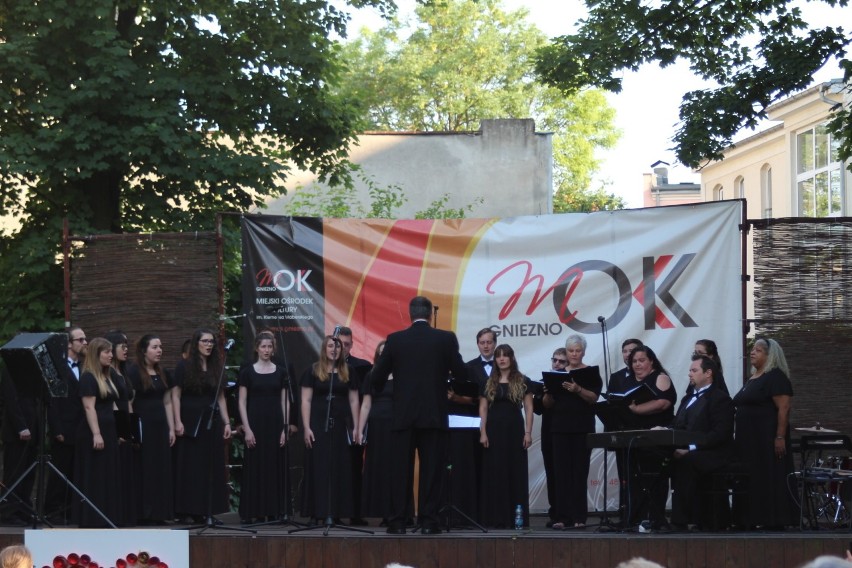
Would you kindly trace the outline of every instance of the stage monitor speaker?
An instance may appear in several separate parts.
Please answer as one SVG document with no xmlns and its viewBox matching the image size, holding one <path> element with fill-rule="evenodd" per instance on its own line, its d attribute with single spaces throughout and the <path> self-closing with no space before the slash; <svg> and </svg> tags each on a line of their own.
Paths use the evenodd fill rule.
<svg viewBox="0 0 852 568">
<path fill-rule="evenodd" d="M 64 333 L 51 333 L 21 333 L 0 348 L 0 352 L 17 391 L 18 397 L 43 398 L 51 397 L 59 398 L 68 396 L 68 385 L 66 381 L 70 379 L 71 371 L 67 362 L 68 335 Z"/>
</svg>

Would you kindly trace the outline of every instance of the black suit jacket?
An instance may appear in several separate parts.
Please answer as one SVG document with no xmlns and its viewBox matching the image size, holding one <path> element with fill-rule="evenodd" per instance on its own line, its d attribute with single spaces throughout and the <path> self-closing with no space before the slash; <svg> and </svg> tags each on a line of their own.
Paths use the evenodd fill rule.
<svg viewBox="0 0 852 568">
<path fill-rule="evenodd" d="M 482 356 L 478 356 L 465 363 L 468 368 L 468 379 L 479 384 L 480 388 L 484 387 L 485 383 L 487 382 L 488 376 L 485 372 L 482 362 Z M 492 361 L 492 366 L 496 365 L 496 361 Z"/>
<path fill-rule="evenodd" d="M 711 450 L 724 453 L 730 451 L 733 443 L 734 421 L 734 408 L 730 396 L 712 384 L 707 390 L 703 392 L 695 403 L 686 409 L 690 396 L 685 397 L 681 402 L 672 425 L 673 429 L 702 432 L 706 435 L 705 443 L 696 445 L 696 450 Z"/>
<path fill-rule="evenodd" d="M 375 392 L 380 392 L 384 387 L 388 377 L 392 372 L 394 379 L 392 429 L 431 428 L 446 429 L 448 425 L 447 381 L 450 374 L 457 379 L 466 379 L 467 370 L 459 352 L 459 345 L 455 333 L 432 328 L 424 321 L 418 321 L 406 329 L 389 335 L 383 351 L 371 373 L 371 385 Z"/>
<path fill-rule="evenodd" d="M 48 420 L 50 435 L 53 440 L 61 434 L 64 439 L 64 443 L 73 445 L 78 425 L 83 418 L 84 414 L 82 403 L 79 393 L 79 381 L 66 363 L 57 369 L 68 386 L 68 396 L 61 398 L 52 398 L 49 403 L 48 414 Z"/>
</svg>

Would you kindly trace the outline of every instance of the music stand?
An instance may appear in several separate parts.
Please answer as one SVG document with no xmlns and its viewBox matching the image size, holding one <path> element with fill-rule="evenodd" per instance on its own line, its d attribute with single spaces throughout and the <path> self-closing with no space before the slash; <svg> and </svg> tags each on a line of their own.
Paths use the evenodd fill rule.
<svg viewBox="0 0 852 568">
<path fill-rule="evenodd" d="M 447 533 L 451 532 L 452 520 L 452 515 L 454 513 L 465 519 L 471 526 L 476 528 L 485 533 L 489 531 L 454 504 L 452 487 L 453 483 L 452 476 L 453 467 L 452 458 L 452 444 L 446 443 L 446 476 L 447 498 L 445 504 L 438 510 L 438 517 L 445 514 L 446 516 L 446 527 Z M 477 417 L 461 416 L 450 415 L 449 420 L 449 436 L 454 431 L 463 431 L 473 429 L 479 430 L 481 420 Z M 461 396 L 471 396 L 461 391 Z M 456 381 L 455 386 L 461 383 Z"/>
<path fill-rule="evenodd" d="M 5 363 L 16 392 L 36 400 L 39 438 L 37 457 L 23 473 L 6 490 L 0 497 L 0 503 L 5 502 L 12 494 L 21 502 L 14 490 L 35 468 L 37 479 L 37 501 L 35 509 L 22 503 L 31 514 L 33 530 L 44 524 L 53 527 L 44 514 L 47 475 L 51 471 L 88 506 L 112 528 L 117 528 L 108 517 L 75 485 L 52 462 L 46 448 L 47 401 L 53 398 L 68 398 L 67 380 L 77 380 L 69 376 L 70 370 L 65 360 L 68 341 L 67 333 L 43 333 L 22 333 L 0 348 L 0 353 Z"/>
</svg>

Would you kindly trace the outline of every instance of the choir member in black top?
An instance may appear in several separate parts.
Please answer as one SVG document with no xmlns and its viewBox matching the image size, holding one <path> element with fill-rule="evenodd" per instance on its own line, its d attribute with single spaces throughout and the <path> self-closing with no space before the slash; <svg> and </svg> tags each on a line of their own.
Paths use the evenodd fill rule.
<svg viewBox="0 0 852 568">
<path fill-rule="evenodd" d="M 225 478 L 225 460 L 224 441 L 230 438 L 231 430 L 224 390 L 220 388 L 217 400 L 213 400 L 222 376 L 222 364 L 213 332 L 206 329 L 195 330 L 191 340 L 188 358 L 180 361 L 176 368 L 172 392 L 175 432 L 178 437 L 175 450 L 175 510 L 178 515 L 192 517 L 193 522 L 203 522 L 206 516 L 228 511 L 227 489 Z M 208 431 L 209 411 L 215 401 L 217 412 L 213 412 L 212 427 Z"/>
<path fill-rule="evenodd" d="M 251 523 L 253 519 L 264 520 L 273 520 L 287 513 L 288 479 L 285 463 L 284 448 L 288 438 L 289 429 L 284 420 L 289 414 L 289 397 L 286 387 L 288 383 L 285 369 L 273 363 L 274 339 L 271 334 L 260 333 L 255 337 L 254 346 L 256 357 L 254 364 L 243 368 L 240 372 L 238 394 L 238 406 L 245 438 L 245 450 L 239 510 L 242 521 Z"/>
<path fill-rule="evenodd" d="M 37 455 L 37 447 L 40 434 L 38 415 L 39 402 L 36 398 L 19 394 L 11 377 L 4 366 L 0 366 L 2 373 L 0 380 L 0 391 L 2 395 L 3 416 L 2 425 L 3 457 L 3 484 L 5 488 L 11 487 L 31 464 L 35 462 Z M 30 522 L 31 497 L 35 479 L 34 468 L 16 487 L 13 493 L 9 496 L 3 505 L 12 506 L 3 515 L 3 522 L 18 525 L 24 525 Z M 41 381 L 41 377 L 21 377 L 22 380 Z"/>
<path fill-rule="evenodd" d="M 354 344 L 352 328 L 341 326 L 338 334 L 345 361 L 352 371 L 350 378 L 359 393 L 359 408 L 363 401 L 362 394 L 363 390 L 362 386 L 366 382 L 366 378 L 372 367 L 372 363 L 364 359 L 358 358 L 350 353 Z M 353 492 L 353 509 L 350 524 L 354 526 L 367 526 L 367 522 L 364 518 L 361 510 L 364 460 L 364 448 L 357 444 L 351 444 L 352 460 L 351 464 Z"/>
<path fill-rule="evenodd" d="M 128 346 L 127 336 L 122 331 L 114 330 L 107 333 L 105 337 L 112 345 L 111 378 L 118 392 L 119 397 L 116 403 L 117 416 L 116 416 L 119 439 L 119 458 L 121 469 L 120 474 L 123 496 L 123 507 L 120 517 L 115 521 L 118 526 L 135 526 L 139 518 L 138 513 L 139 505 L 139 476 L 140 458 L 138 449 L 131 438 L 127 437 L 130 425 L 130 414 L 132 410 L 133 389 L 127 376 Z M 119 426 L 119 421 L 124 424 Z"/>
<path fill-rule="evenodd" d="M 587 344 L 583 336 L 571 335 L 566 340 L 566 351 L 568 364 L 565 369 L 570 375 L 561 383 L 562 391 L 545 395 L 543 402 L 546 408 L 550 408 L 555 498 L 555 521 L 552 526 L 556 530 L 585 527 L 587 514 L 587 489 L 591 452 L 586 443 L 586 435 L 595 430 L 595 418 L 593 407 L 600 394 L 603 385 L 598 366 L 587 366 L 583 361 Z"/>
<path fill-rule="evenodd" d="M 668 479 L 663 469 L 664 464 L 668 459 L 668 453 L 654 448 L 647 449 L 634 449 L 629 455 L 628 506 L 628 516 L 630 525 L 645 519 L 642 530 L 656 530 L 666 525 L 664 506 L 668 490 Z M 632 350 L 629 359 L 629 367 L 633 370 L 634 384 L 643 383 L 654 393 L 652 399 L 638 405 L 634 399 L 628 408 L 636 417 L 640 429 L 650 429 L 657 426 L 670 426 L 674 416 L 674 404 L 677 399 L 676 390 L 669 376 L 653 350 L 646 345 Z"/>
<path fill-rule="evenodd" d="M 533 405 L 534 413 L 541 416 L 540 431 L 540 447 L 546 479 L 546 487 L 549 506 L 548 511 L 549 520 L 546 524 L 546 528 L 551 528 L 553 523 L 557 521 L 555 514 L 556 492 L 554 485 L 555 479 L 553 469 L 553 454 L 551 420 L 552 415 L 551 408 L 544 408 L 543 399 L 547 392 L 544 384 L 534 382 Z M 564 372 L 568 362 L 565 347 L 559 347 L 553 353 L 551 359 L 551 371 Z"/>
<path fill-rule="evenodd" d="M 789 421 L 793 391 L 785 356 L 780 346 L 774 339 L 758 338 L 750 354 L 753 373 L 733 399 L 735 407 L 735 448 L 738 459 L 746 466 L 750 481 L 747 494 L 734 496 L 734 514 L 740 526 L 751 527 L 780 528 L 797 524 L 799 512 L 792 498 L 792 493 L 788 485 L 793 466 Z"/>
<path fill-rule="evenodd" d="M 509 345 L 503 344 L 495 348 L 494 367 L 480 394 L 480 441 L 483 447 L 483 476 L 480 495 L 483 524 L 496 528 L 509 528 L 513 526 L 516 506 L 522 505 L 524 526 L 528 526 L 529 495 L 527 450 L 532 442 L 533 409 L 531 381 L 520 372 L 513 349 Z"/>
<path fill-rule="evenodd" d="M 714 379 L 714 387 L 728 394 L 730 394 L 724 378 L 722 363 L 716 343 L 712 340 L 708 339 L 701 339 L 695 342 L 693 356 L 705 356 L 710 358 L 715 363 L 718 370 L 718 375 Z M 692 389 L 691 385 L 687 389 L 686 394 L 691 394 Z"/>
<path fill-rule="evenodd" d="M 140 515 L 141 524 L 164 524 L 174 518 L 174 502 L 172 452 L 176 439 L 171 393 L 172 381 L 161 365 L 162 343 L 160 338 L 152 334 L 146 334 L 137 342 L 135 356 L 136 364 L 130 367 L 128 374 L 134 390 L 133 408 L 139 418 L 143 435 L 141 446 Z"/>
<path fill-rule="evenodd" d="M 625 367 L 611 374 L 609 380 L 607 387 L 607 391 L 611 393 L 622 393 L 636 385 L 629 365 L 629 357 L 633 350 L 643 345 L 641 340 L 634 338 L 629 338 L 622 342 L 621 352 Z"/>
<path fill-rule="evenodd" d="M 306 449 L 301 511 L 304 516 L 336 523 L 341 516 L 351 517 L 353 493 L 352 487 L 350 443 L 354 435 L 359 413 L 359 396 L 354 384 L 350 379 L 350 368 L 346 364 L 338 338 L 326 336 L 320 355 L 320 359 L 305 372 L 301 380 L 301 400 L 304 440 Z"/>
<path fill-rule="evenodd" d="M 94 338 L 88 345 L 83 372 L 80 378 L 79 391 L 83 406 L 85 419 L 78 425 L 76 437 L 74 483 L 113 524 L 121 518 L 123 497 L 118 448 L 118 439 L 115 422 L 114 407 L 119 397 L 118 391 L 110 377 L 110 368 L 112 360 L 112 346 L 105 338 Z M 84 502 L 77 506 L 78 526 L 87 528 L 109 526 L 106 521 Z"/>
<path fill-rule="evenodd" d="M 392 454 L 391 432 L 394 382 L 391 374 L 382 390 L 377 392 L 372 388 L 369 376 L 362 386 L 363 398 L 359 415 L 358 442 L 363 445 L 365 451 L 362 494 L 362 512 L 367 517 L 382 518 L 382 526 L 386 526 L 392 513 L 389 488 L 392 483 L 390 458 Z M 386 343 L 383 339 L 377 346 L 374 359 L 377 361 Z M 413 490 L 409 489 L 408 493 L 411 497 L 409 516 L 413 516 Z M 413 470 L 409 476 L 413 489 Z"/>
<path fill-rule="evenodd" d="M 79 381 L 88 343 L 85 332 L 78 326 L 70 326 L 65 330 L 68 335 L 67 366 L 58 370 L 68 388 L 68 396 L 64 398 L 52 398 L 49 404 L 48 417 L 52 463 L 69 479 L 73 479 L 75 470 L 74 462 L 75 439 L 78 426 L 83 419 L 83 410 L 79 394 Z M 68 524 L 73 492 L 64 481 L 57 476 L 48 476 L 45 500 L 45 510 L 52 524 Z"/>
</svg>

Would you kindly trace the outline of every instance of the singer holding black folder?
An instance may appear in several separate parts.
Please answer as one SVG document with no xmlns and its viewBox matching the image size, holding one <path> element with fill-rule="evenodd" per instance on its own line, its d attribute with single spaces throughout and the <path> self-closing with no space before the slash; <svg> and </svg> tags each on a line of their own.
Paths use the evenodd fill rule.
<svg viewBox="0 0 852 568">
<path fill-rule="evenodd" d="M 586 434 L 595 431 L 595 418 L 593 407 L 601 392 L 603 383 L 598 366 L 588 366 L 583 361 L 587 343 L 582 336 L 574 334 L 568 337 L 565 345 L 568 363 L 565 378 L 557 388 L 548 387 L 548 392 L 543 399 L 543 405 L 551 410 L 551 430 L 555 496 L 553 529 L 580 528 L 585 526 L 588 509 L 587 500 L 587 487 L 591 453 L 586 443 Z"/>
<path fill-rule="evenodd" d="M 668 454 L 652 449 L 636 449 L 629 454 L 629 525 L 644 520 L 642 531 L 656 530 L 667 524 L 664 514 L 665 496 L 668 492 L 668 480 L 660 473 L 668 460 Z M 674 417 L 674 405 L 677 399 L 675 388 L 667 372 L 653 350 L 645 345 L 632 350 L 628 363 L 637 384 L 642 383 L 652 390 L 655 398 L 639 404 L 634 400 L 628 408 L 637 417 L 639 429 L 650 429 L 656 426 L 669 426 Z"/>
</svg>

